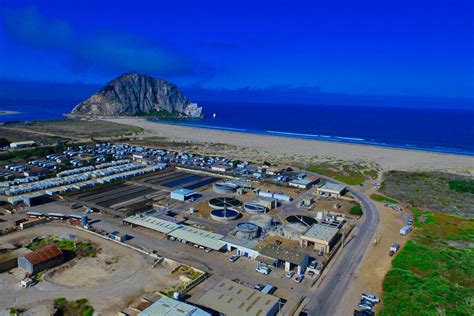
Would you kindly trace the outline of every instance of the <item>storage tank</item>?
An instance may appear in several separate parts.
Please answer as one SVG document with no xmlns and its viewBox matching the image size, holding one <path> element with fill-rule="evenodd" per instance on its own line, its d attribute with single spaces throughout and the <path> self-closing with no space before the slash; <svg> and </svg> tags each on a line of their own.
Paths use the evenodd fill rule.
<svg viewBox="0 0 474 316">
<path fill-rule="evenodd" d="M 231 194 L 236 192 L 236 191 L 239 187 L 240 186 L 236 184 L 231 182 L 218 182 L 214 184 L 213 183 L 213 188 L 214 192 L 224 194 Z"/>
<path fill-rule="evenodd" d="M 249 222 L 242 222 L 237 225 L 236 232 L 236 236 L 243 239 L 248 239 L 248 240 L 256 238 L 259 236 L 259 228 L 256 224 Z"/>
</svg>

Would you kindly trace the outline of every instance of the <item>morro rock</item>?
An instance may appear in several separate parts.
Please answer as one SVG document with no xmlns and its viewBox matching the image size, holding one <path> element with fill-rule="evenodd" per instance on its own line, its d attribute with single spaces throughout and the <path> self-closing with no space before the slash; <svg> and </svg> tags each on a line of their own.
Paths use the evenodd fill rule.
<svg viewBox="0 0 474 316">
<path fill-rule="evenodd" d="M 75 106 L 71 113 L 75 115 L 98 116 L 118 116 L 153 115 L 167 113 L 178 116 L 195 117 L 202 117 L 202 108 L 195 103 L 190 102 L 183 94 L 176 85 L 167 81 L 136 73 L 128 73 L 120 76 L 106 84 L 103 88 L 91 97 Z"/>
</svg>

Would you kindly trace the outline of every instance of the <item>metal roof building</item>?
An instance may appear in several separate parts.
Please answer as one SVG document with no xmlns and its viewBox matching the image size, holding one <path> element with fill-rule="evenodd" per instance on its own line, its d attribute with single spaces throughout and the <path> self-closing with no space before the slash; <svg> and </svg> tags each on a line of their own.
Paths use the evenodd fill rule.
<svg viewBox="0 0 474 316">
<path fill-rule="evenodd" d="M 190 226 L 180 225 L 180 227 L 170 232 L 168 235 L 191 243 L 196 244 L 215 250 L 219 250 L 224 247 L 225 243 L 221 239 L 225 236 L 218 234 L 214 233 L 204 230 Z"/>
<path fill-rule="evenodd" d="M 164 316 L 210 316 L 212 315 L 206 312 L 201 309 L 189 304 L 170 298 L 166 296 L 162 296 L 161 298 L 144 310 L 137 315 L 140 316 L 153 316 L 157 315 Z"/>
<path fill-rule="evenodd" d="M 195 194 L 195 192 L 191 190 L 182 188 L 172 191 L 170 194 L 170 198 L 173 199 L 181 201 L 186 201 L 184 200 L 188 199 Z"/>
<path fill-rule="evenodd" d="M 279 298 L 268 294 L 263 293 L 254 289 L 226 279 L 224 279 L 209 290 L 198 300 L 198 304 L 222 313 L 228 316 L 253 316 L 257 315 L 262 316 L 273 316 L 278 312 L 279 304 Z"/>
<path fill-rule="evenodd" d="M 175 223 L 150 216 L 145 216 L 136 215 L 125 218 L 123 221 L 126 224 L 130 224 L 140 226 L 154 230 L 164 234 L 168 234 L 172 231 L 180 227 L 180 225 Z"/>
<path fill-rule="evenodd" d="M 225 236 L 190 226 L 180 224 L 150 216 L 144 216 L 136 215 L 128 217 L 123 220 L 123 224 L 128 224 L 140 226 L 151 229 L 175 238 L 181 240 L 206 247 L 215 250 L 219 250 L 225 246 L 225 243 L 221 239 Z"/>
<path fill-rule="evenodd" d="M 302 178 L 304 179 L 295 179 L 289 182 L 289 186 L 296 187 L 296 188 L 305 189 L 309 188 L 316 182 L 318 181 L 306 178 Z"/>
<path fill-rule="evenodd" d="M 19 267 L 25 270 L 31 275 L 33 275 L 46 269 L 54 267 L 62 263 L 63 261 L 63 252 L 57 246 L 53 245 L 47 245 L 25 255 L 18 257 L 18 267 Z"/>
</svg>

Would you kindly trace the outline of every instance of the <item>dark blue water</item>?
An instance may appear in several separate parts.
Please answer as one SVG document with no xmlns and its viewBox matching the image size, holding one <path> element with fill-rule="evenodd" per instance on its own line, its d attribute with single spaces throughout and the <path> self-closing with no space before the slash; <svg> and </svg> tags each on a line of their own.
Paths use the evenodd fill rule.
<svg viewBox="0 0 474 316">
<path fill-rule="evenodd" d="M 205 119 L 162 119 L 158 121 L 167 123 L 233 131 L 264 134 L 322 140 L 376 145 L 401 148 L 406 148 L 474 155 L 474 109 L 442 109 L 346 106 L 270 104 L 207 102 L 204 108 Z M 212 118 L 212 113 L 216 113 L 216 118 Z"/>
<path fill-rule="evenodd" d="M 0 122 L 19 121 L 26 121 L 43 120 L 64 118 L 63 113 L 67 113 L 71 111 L 74 106 L 78 102 L 70 101 L 30 101 L 20 100 L 22 101 L 14 100 L 0 100 L 0 110 L 4 110 L 20 112 L 19 114 L 7 115 L 0 115 Z"/>
<path fill-rule="evenodd" d="M 206 128 L 253 133 L 321 140 L 375 145 L 474 155 L 474 107 L 465 109 L 395 108 L 395 107 L 319 105 L 306 105 L 255 103 L 200 102 L 204 107 L 205 119 L 161 119 L 160 122 Z M 0 115 L 0 122 L 40 120 L 63 118 L 63 113 L 68 113 L 77 102 L 70 101 L 20 102 L 10 102 L 0 103 L 0 110 L 9 110 L 23 112 L 15 115 Z M 212 118 L 212 113 L 216 113 L 216 119 Z"/>
</svg>

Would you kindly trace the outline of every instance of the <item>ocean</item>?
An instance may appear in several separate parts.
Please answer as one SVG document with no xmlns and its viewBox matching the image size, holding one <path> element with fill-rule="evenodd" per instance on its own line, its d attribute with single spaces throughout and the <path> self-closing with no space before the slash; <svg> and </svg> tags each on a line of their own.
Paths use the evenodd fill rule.
<svg viewBox="0 0 474 316">
<path fill-rule="evenodd" d="M 213 102 L 198 102 L 204 109 L 205 119 L 157 119 L 163 123 L 174 124 L 212 129 L 281 136 L 349 143 L 363 144 L 461 154 L 474 156 L 474 109 L 454 109 L 362 106 L 289 104 Z M 13 115 L 0 115 L 0 122 L 15 121 L 41 120 L 62 118 L 63 114 L 71 110 L 75 102 L 55 101 L 35 104 L 26 101 L 20 102 L 0 103 L 0 110 L 14 110 L 22 113 Z"/>
</svg>

